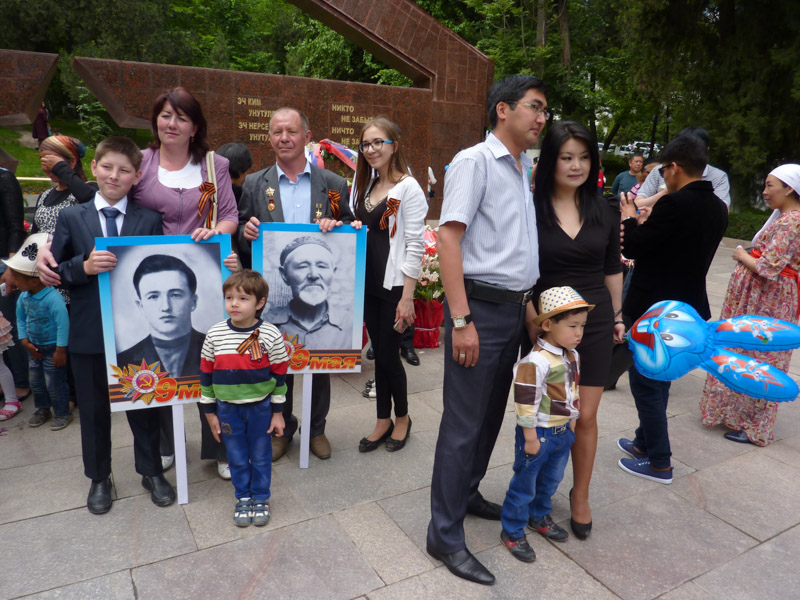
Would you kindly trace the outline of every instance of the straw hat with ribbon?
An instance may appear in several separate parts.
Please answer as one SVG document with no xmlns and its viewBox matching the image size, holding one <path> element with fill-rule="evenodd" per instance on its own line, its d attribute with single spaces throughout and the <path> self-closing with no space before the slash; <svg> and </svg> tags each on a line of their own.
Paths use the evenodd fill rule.
<svg viewBox="0 0 800 600">
<path fill-rule="evenodd" d="M 534 319 L 534 323 L 538 326 L 545 320 L 563 312 L 580 308 L 587 308 L 591 311 L 595 306 L 586 302 L 579 293 L 569 286 L 549 288 L 540 295 L 539 302 L 539 315 Z"/>
</svg>

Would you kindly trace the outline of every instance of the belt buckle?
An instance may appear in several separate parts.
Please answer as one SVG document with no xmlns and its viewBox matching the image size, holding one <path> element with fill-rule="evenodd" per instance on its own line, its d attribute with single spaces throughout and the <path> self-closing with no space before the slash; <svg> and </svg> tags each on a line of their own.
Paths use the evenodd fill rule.
<svg viewBox="0 0 800 600">
<path fill-rule="evenodd" d="M 521 302 L 523 306 L 527 304 L 528 302 L 532 300 L 533 296 L 533 291 L 534 290 L 530 289 L 523 293 L 522 300 L 522 302 Z"/>
<path fill-rule="evenodd" d="M 553 427 L 553 433 L 555 434 L 559 434 L 565 431 L 568 426 L 568 423 L 561 426 Z"/>
</svg>

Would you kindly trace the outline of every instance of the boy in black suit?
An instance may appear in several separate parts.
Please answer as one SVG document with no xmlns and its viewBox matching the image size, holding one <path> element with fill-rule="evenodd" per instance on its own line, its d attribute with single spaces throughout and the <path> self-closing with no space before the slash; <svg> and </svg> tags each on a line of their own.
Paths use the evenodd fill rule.
<svg viewBox="0 0 800 600">
<path fill-rule="evenodd" d="M 111 252 L 95 250 L 95 237 L 162 235 L 161 215 L 128 202 L 128 191 L 140 180 L 142 155 L 132 140 L 122 137 L 111 137 L 99 143 L 91 168 L 100 188 L 93 201 L 65 209 L 58 217 L 52 248 L 62 282 L 71 291 L 69 350 L 79 402 L 84 472 L 92 481 L 86 507 L 94 514 L 102 514 L 111 509 L 111 426 L 106 363 L 104 354 L 99 292 L 97 274 L 113 270 L 117 259 Z M 160 506 L 171 505 L 175 499 L 175 491 L 163 477 L 159 449 L 159 423 L 155 410 L 141 409 L 126 412 L 134 438 L 135 469 L 143 476 L 142 485 L 150 491 L 153 502 Z"/>
</svg>

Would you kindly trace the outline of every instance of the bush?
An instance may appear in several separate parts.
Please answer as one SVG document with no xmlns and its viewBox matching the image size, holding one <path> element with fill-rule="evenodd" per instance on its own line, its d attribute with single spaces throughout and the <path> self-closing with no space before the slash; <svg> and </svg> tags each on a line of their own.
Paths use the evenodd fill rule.
<svg viewBox="0 0 800 600">
<path fill-rule="evenodd" d="M 603 169 L 606 179 L 606 187 L 610 189 L 616 176 L 620 173 L 629 170 L 629 167 L 627 158 L 619 155 L 608 153 L 602 161 Z"/>
<path fill-rule="evenodd" d="M 738 212 L 730 214 L 728 225 L 725 236 L 733 239 L 750 240 L 763 225 L 771 213 L 771 211 L 761 211 L 749 208 Z"/>
</svg>

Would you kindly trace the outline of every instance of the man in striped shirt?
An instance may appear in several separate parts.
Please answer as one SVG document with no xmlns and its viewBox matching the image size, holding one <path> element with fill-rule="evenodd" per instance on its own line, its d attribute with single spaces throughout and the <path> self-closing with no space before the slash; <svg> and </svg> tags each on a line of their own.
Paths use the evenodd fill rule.
<svg viewBox="0 0 800 600">
<path fill-rule="evenodd" d="M 485 473 L 503 419 L 527 312 L 535 316 L 529 293 L 539 276 L 537 231 L 530 179 L 533 164 L 524 151 L 536 144 L 548 117 L 545 83 L 535 76 L 515 75 L 493 84 L 487 101 L 492 131 L 483 142 L 459 152 L 447 170 L 438 240 L 442 278 L 446 300 L 443 412 L 435 456 L 431 493 L 431 517 L 427 539 L 427 552 L 444 563 L 458 577 L 490 586 L 495 578 L 466 548 L 463 523 L 466 513 L 499 521 L 502 507 L 483 498 L 477 488 Z"/>
</svg>

